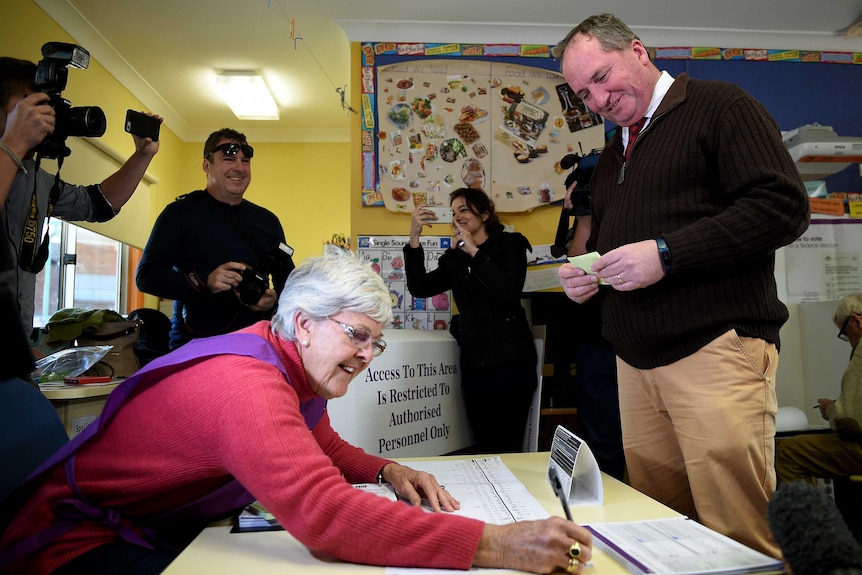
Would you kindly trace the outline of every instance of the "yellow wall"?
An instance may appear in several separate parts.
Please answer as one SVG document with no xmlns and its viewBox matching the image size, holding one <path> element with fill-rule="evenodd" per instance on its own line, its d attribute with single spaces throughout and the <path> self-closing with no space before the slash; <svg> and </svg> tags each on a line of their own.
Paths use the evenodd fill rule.
<svg viewBox="0 0 862 575">
<path fill-rule="evenodd" d="M 350 146 L 344 143 L 322 144 L 264 144 L 251 141 L 256 151 L 253 163 L 252 182 L 246 197 L 274 212 L 281 220 L 288 242 L 296 251 L 296 261 L 320 253 L 321 244 L 336 233 L 350 233 L 350 217 L 348 203 L 350 174 L 349 170 Z M 132 138 L 122 130 L 126 108 L 144 109 L 143 105 L 98 63 L 98 54 L 91 53 L 91 64 L 87 70 L 70 69 L 68 84 L 62 94 L 75 106 L 94 105 L 102 108 L 108 119 L 108 129 L 100 142 L 127 158 L 133 151 Z M 202 167 L 202 142 L 183 142 L 166 126 L 162 126 L 160 150 L 148 171 L 158 182 L 153 189 L 149 214 L 122 212 L 117 218 L 146 218 L 150 227 L 164 206 L 179 195 L 206 186 Z M 41 45 L 49 41 L 75 42 L 31 0 L 6 0 L 0 25 L 0 54 L 39 62 Z M 67 166 L 76 161 L 74 154 L 65 160 Z M 113 234 L 121 241 L 126 240 L 121 231 Z M 99 231 L 99 224 L 93 224 L 92 229 Z M 224 126 L 213 126 L 213 131 Z"/>
<path fill-rule="evenodd" d="M 99 106 L 105 112 L 107 119 L 107 131 L 98 142 L 123 157 L 128 157 L 134 150 L 132 139 L 123 129 L 123 122 L 127 108 L 143 109 L 143 105 L 135 98 L 100 65 L 96 56 L 91 53 L 91 63 L 87 70 L 73 69 L 69 71 L 67 88 L 63 92 L 63 96 L 70 100 L 73 106 Z M 0 20 L 0 55 L 20 58 L 38 62 L 41 58 L 40 46 L 49 41 L 75 42 L 31 0 L 5 0 L 3 16 Z M 162 176 L 180 170 L 177 155 L 169 153 L 160 153 L 151 164 L 149 172 L 160 180 L 154 188 L 169 194 L 175 187 L 170 178 Z M 115 225 L 127 223 L 131 229 L 143 217 L 151 225 L 151 213 L 137 213 L 127 210 L 115 218 Z M 163 130 L 161 150 L 175 150 L 183 145 L 170 130 Z M 154 196 L 149 203 L 150 212 L 158 209 Z M 74 155 L 65 160 L 65 166 L 69 166 L 77 160 Z M 92 181 L 83 181 L 75 183 L 89 184 L 104 178 L 95 177 Z M 95 224 L 90 228 L 98 231 L 99 224 Z M 124 240 L 120 232 L 116 239 Z"/>
<path fill-rule="evenodd" d="M 252 183 L 246 195 L 248 199 L 273 211 L 281 220 L 289 244 L 296 250 L 295 261 L 319 254 L 321 244 L 337 233 L 351 234 L 354 244 L 358 234 L 405 235 L 409 227 L 409 215 L 392 213 L 382 207 L 365 207 L 361 206 L 360 137 L 360 117 L 354 113 L 351 128 L 351 143 L 290 144 L 249 142 L 255 147 Z M 68 85 L 63 94 L 74 106 L 93 105 L 102 107 L 108 119 L 108 132 L 99 140 L 125 158 L 133 152 L 132 138 L 123 131 L 123 119 L 127 108 L 144 109 L 143 105 L 98 63 L 99 54 L 91 53 L 91 64 L 87 70 L 70 70 Z M 150 227 L 166 204 L 179 195 L 205 186 L 205 179 L 201 169 L 203 142 L 182 142 L 168 127 L 163 125 L 160 149 L 148 172 L 159 182 L 154 185 L 148 214 L 122 212 L 118 218 L 146 218 Z M 41 44 L 50 41 L 75 42 L 31 0 L 6 0 L 0 25 L 0 54 L 39 61 Z M 538 209 L 528 214 L 504 214 L 502 219 L 527 236 L 533 244 L 546 244 L 552 242 L 559 213 L 556 207 Z M 351 105 L 360 110 L 360 45 L 351 45 L 352 78 Z M 74 155 L 66 160 L 67 164 L 77 161 Z M 447 231 L 446 226 L 439 226 L 441 235 Z M 123 240 L 122 232 L 116 232 L 117 239 Z M 98 223 L 91 228 L 98 231 Z M 224 126 L 211 126 L 215 130 Z"/>
</svg>

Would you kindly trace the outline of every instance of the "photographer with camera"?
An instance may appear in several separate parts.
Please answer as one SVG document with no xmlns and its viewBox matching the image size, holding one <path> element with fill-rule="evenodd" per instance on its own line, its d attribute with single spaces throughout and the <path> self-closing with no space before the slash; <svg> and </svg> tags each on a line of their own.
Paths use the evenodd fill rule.
<svg viewBox="0 0 862 575">
<path fill-rule="evenodd" d="M 615 357 L 611 343 L 603 337 L 600 304 L 598 297 L 578 305 L 566 298 L 559 315 L 566 330 L 565 337 L 573 349 L 569 361 L 573 360 L 576 365 L 574 387 L 580 434 L 590 447 L 601 470 L 621 481 L 625 481 L 625 458 L 623 450 Z M 568 154 L 559 161 L 561 168 L 573 170 L 567 175 L 564 184 L 566 191 L 555 240 L 551 250 L 553 257 L 581 255 L 587 253 L 586 243 L 590 235 L 592 222 L 590 180 L 601 150 L 594 150 L 586 155 Z M 570 224 L 572 216 L 575 223 Z"/>
<path fill-rule="evenodd" d="M 132 195 L 160 145 L 148 138 L 134 137 L 135 151 L 119 170 L 99 184 L 86 186 L 69 184 L 39 167 L 40 158 L 58 158 L 58 167 L 69 153 L 64 143 L 67 136 L 102 136 L 105 128 L 104 114 L 96 107 L 73 108 L 59 95 L 66 83 L 67 65 L 85 69 L 89 63 L 89 54 L 77 45 L 47 42 L 42 49 L 44 58 L 38 64 L 10 57 L 0 57 L 0 199 L 8 229 L 7 239 L 2 246 L 13 265 L 0 269 L 0 282 L 17 294 L 18 315 L 26 334 L 32 331 L 36 275 L 43 268 L 48 255 L 48 241 L 45 222 L 48 217 L 57 217 L 69 221 L 103 222 L 112 219 Z"/>
<path fill-rule="evenodd" d="M 226 333 L 272 318 L 279 294 L 289 273 L 294 269 L 293 250 L 286 245 L 284 232 L 278 218 L 270 211 L 242 198 L 251 181 L 251 161 L 254 151 L 242 133 L 225 128 L 211 134 L 204 144 L 202 168 L 207 177 L 206 188 L 179 197 L 164 209 L 156 221 L 137 269 L 136 284 L 141 291 L 175 301 L 169 348 L 175 349 L 194 338 Z"/>
</svg>

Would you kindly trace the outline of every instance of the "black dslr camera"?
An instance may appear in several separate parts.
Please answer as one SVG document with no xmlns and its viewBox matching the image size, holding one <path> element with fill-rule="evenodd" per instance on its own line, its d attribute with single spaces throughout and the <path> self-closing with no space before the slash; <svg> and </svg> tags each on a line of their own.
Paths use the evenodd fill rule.
<svg viewBox="0 0 862 575">
<path fill-rule="evenodd" d="M 600 150 L 594 149 L 588 154 L 583 156 L 573 153 L 566 154 L 559 162 L 559 166 L 566 170 L 571 169 L 564 182 L 565 191 L 577 181 L 577 185 L 573 189 L 570 197 L 572 205 L 571 209 L 562 208 L 554 243 L 549 247 L 553 257 L 558 258 L 567 253 L 574 235 L 575 227 L 569 227 L 570 216 L 584 216 L 591 215 L 591 203 L 590 180 L 598 160 Z"/>
<path fill-rule="evenodd" d="M 566 178 L 564 184 L 566 191 L 576 181 L 577 185 L 571 193 L 572 211 L 575 215 L 589 215 L 591 210 L 590 181 L 593 171 L 597 163 L 600 150 L 594 149 L 589 154 L 582 156 L 572 153 L 565 155 L 559 162 L 562 169 L 573 169 Z"/>
<path fill-rule="evenodd" d="M 73 44 L 57 42 L 50 42 L 43 45 L 41 50 L 43 59 L 38 63 L 35 80 L 36 89 L 49 95 L 49 105 L 55 110 L 56 116 L 55 130 L 42 141 L 33 151 L 42 157 L 50 159 L 67 157 L 71 152 L 65 144 L 66 137 L 101 137 L 106 131 L 106 118 L 104 112 L 96 106 L 72 107 L 70 102 L 60 95 L 67 85 L 68 66 L 85 69 L 89 66 L 90 57 L 88 51 L 81 47 Z"/>
<path fill-rule="evenodd" d="M 290 247 L 283 243 L 279 243 L 277 247 L 266 253 L 261 259 L 257 268 L 246 265 L 246 269 L 240 272 L 242 279 L 236 288 L 241 302 L 246 305 L 256 305 L 270 284 L 270 275 L 284 262 L 291 258 L 293 251 Z"/>
</svg>

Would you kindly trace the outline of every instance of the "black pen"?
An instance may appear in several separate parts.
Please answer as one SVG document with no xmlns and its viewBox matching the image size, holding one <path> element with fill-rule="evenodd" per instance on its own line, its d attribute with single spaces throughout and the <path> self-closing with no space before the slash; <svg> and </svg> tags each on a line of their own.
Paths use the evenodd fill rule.
<svg viewBox="0 0 862 575">
<path fill-rule="evenodd" d="M 573 521 L 566 495 L 563 490 L 561 483 L 554 469 L 549 469 L 549 476 L 555 493 L 560 500 L 566 517 L 569 521 Z"/>
</svg>

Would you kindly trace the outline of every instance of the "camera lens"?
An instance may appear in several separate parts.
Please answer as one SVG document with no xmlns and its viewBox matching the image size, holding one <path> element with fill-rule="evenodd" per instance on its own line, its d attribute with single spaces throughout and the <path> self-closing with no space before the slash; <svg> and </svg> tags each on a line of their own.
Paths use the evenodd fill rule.
<svg viewBox="0 0 862 575">
<path fill-rule="evenodd" d="M 106 117 L 103 111 L 99 107 L 93 106 L 83 106 L 81 107 L 73 107 L 68 109 L 66 120 L 66 131 L 67 135 L 75 137 L 101 137 L 106 132 Z"/>
</svg>

